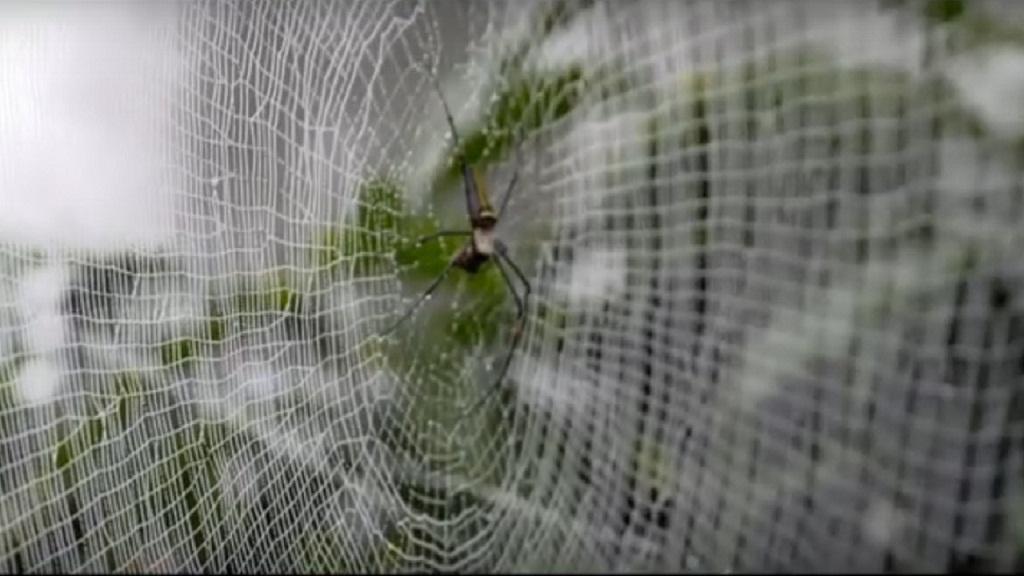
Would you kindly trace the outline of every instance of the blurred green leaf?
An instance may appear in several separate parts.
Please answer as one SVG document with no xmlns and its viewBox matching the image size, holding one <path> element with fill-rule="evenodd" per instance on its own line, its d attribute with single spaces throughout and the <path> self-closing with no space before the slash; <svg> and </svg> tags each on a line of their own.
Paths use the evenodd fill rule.
<svg viewBox="0 0 1024 576">
<path fill-rule="evenodd" d="M 315 266 L 320 269 L 324 269 L 329 273 L 333 274 L 342 259 L 342 235 L 339 229 L 331 228 L 322 232 L 313 245 L 313 256 L 312 260 Z"/>
<path fill-rule="evenodd" d="M 16 403 L 14 391 L 15 385 L 15 379 L 22 360 L 20 356 L 0 364 L 0 410 L 9 409 L 14 408 Z"/>
<path fill-rule="evenodd" d="M 509 82 L 507 88 L 495 94 L 495 101 L 479 122 L 479 128 L 461 136 L 461 148 L 452 151 L 451 158 L 458 158 L 460 153 L 468 164 L 482 170 L 500 160 L 510 157 L 517 138 L 562 118 L 578 106 L 586 88 L 582 66 L 570 66 L 565 72 L 540 75 L 523 76 Z M 447 190 L 462 179 L 460 163 L 449 161 L 434 183 L 433 189 L 435 196 Z"/>
<path fill-rule="evenodd" d="M 212 317 L 207 324 L 206 334 L 205 335 L 208 340 L 214 342 L 220 342 L 225 338 L 226 324 L 223 318 L 219 316 Z"/>
<path fill-rule="evenodd" d="M 661 493 L 669 492 L 672 488 L 673 472 L 666 458 L 673 452 L 664 444 L 657 441 L 653 435 L 645 435 L 640 443 L 640 447 L 635 454 L 634 466 L 638 480 L 644 483 L 644 488 L 648 490 L 656 490 Z"/>
<path fill-rule="evenodd" d="M 351 266 L 353 277 L 376 276 L 387 263 L 386 259 L 393 253 L 397 240 L 395 231 L 405 219 L 405 203 L 402 189 L 395 180 L 384 177 L 375 177 L 361 187 L 356 197 L 357 211 L 355 221 L 348 225 L 343 225 L 323 231 L 314 245 L 313 261 L 317 267 L 326 271 L 329 277 L 336 280 L 339 268 L 343 263 Z"/>
<path fill-rule="evenodd" d="M 282 284 L 273 290 L 274 309 L 289 314 L 301 314 L 303 311 L 303 295 Z"/>
<path fill-rule="evenodd" d="M 180 338 L 163 344 L 160 349 L 161 353 L 161 359 L 164 366 L 171 367 L 190 361 L 195 356 L 196 348 L 196 344 L 194 340 L 190 338 Z"/>
<path fill-rule="evenodd" d="M 345 555 L 338 552 L 343 550 L 343 546 L 336 537 L 329 533 L 320 531 L 308 531 L 303 536 L 303 564 L 304 571 L 317 574 L 337 574 L 357 572 L 344 562 Z"/>
<path fill-rule="evenodd" d="M 140 378 L 138 374 L 134 372 L 124 372 L 117 375 L 114 380 L 117 397 L 117 414 L 122 432 L 130 427 L 129 416 L 139 413 L 140 403 Z M 129 410 L 130 405 L 136 409 Z"/>
<path fill-rule="evenodd" d="M 183 496 L 190 531 L 195 549 L 198 555 L 197 559 L 200 565 L 205 565 L 209 555 L 206 544 L 207 536 L 205 532 L 202 511 L 199 505 L 200 500 L 198 492 L 200 488 L 193 474 L 193 464 L 198 462 L 196 446 L 186 437 L 184 429 L 180 428 L 174 432 L 174 439 L 176 451 L 176 457 L 174 461 L 177 465 L 177 469 L 172 477 L 178 479 L 177 483 L 166 484 L 177 495 Z"/>
<path fill-rule="evenodd" d="M 94 446 L 104 441 L 106 437 L 106 424 L 104 420 L 106 416 L 102 414 L 92 414 L 83 421 L 79 421 L 78 425 L 59 442 L 54 454 L 55 467 L 63 472 L 71 462 L 90 450 Z"/>
<path fill-rule="evenodd" d="M 924 11 L 925 16 L 930 20 L 934 22 L 947 23 L 954 21 L 963 15 L 966 9 L 966 4 L 965 0 L 929 0 L 925 6 Z"/>
</svg>

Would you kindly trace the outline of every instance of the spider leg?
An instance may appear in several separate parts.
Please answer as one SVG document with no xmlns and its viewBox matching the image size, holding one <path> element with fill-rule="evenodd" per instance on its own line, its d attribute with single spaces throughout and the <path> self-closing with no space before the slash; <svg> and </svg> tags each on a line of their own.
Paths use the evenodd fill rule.
<svg viewBox="0 0 1024 576">
<path fill-rule="evenodd" d="M 443 230 L 436 233 L 428 235 L 419 238 L 414 242 L 417 246 L 432 240 L 443 237 L 459 236 L 463 237 L 472 235 L 472 231 L 452 230 Z"/>
<path fill-rule="evenodd" d="M 502 200 L 498 215 L 499 217 L 504 214 L 505 209 L 510 199 L 519 175 L 519 168 L 518 163 L 514 171 Z"/>
<path fill-rule="evenodd" d="M 525 309 L 523 301 L 519 294 L 515 289 L 511 279 L 508 273 L 503 265 L 500 257 L 494 258 L 494 262 L 498 268 L 505 282 L 505 283 L 515 300 L 517 308 L 517 322 L 521 319 L 525 313 Z"/>
<path fill-rule="evenodd" d="M 498 376 L 489 389 L 468 408 L 459 419 L 464 418 L 473 412 L 499 389 L 509 369 L 516 350 L 521 339 L 523 324 L 531 288 L 524 275 L 507 254 L 507 249 L 504 244 L 499 242 L 495 244 L 498 248 L 494 261 L 502 275 L 507 287 L 515 299 L 517 307 L 516 329 L 513 333 L 512 342 L 501 366 Z M 521 297 L 515 288 L 511 278 L 502 264 L 502 259 L 510 266 L 524 285 L 524 295 Z"/>
<path fill-rule="evenodd" d="M 525 275 L 512 259 L 508 255 L 508 250 L 506 245 L 500 240 L 495 240 L 495 246 L 499 257 L 503 259 L 512 269 L 523 285 L 524 289 L 523 302 L 523 311 L 525 312 L 529 297 L 532 291 L 532 287 Z"/>
<path fill-rule="evenodd" d="M 507 246 L 500 240 L 496 240 L 495 243 L 497 259 L 494 261 L 499 262 L 503 260 L 513 271 L 520 281 L 523 287 L 523 293 L 519 302 L 519 312 L 517 316 L 513 345 L 513 350 L 523 332 L 525 316 L 529 303 L 529 299 L 532 292 L 532 287 L 525 275 L 519 267 L 508 254 Z M 518 296 L 512 286 L 510 279 L 505 272 L 504 267 L 499 266 L 507 282 L 508 287 L 519 300 Z M 511 351 L 509 357 L 506 361 L 505 368 L 506 371 L 511 360 Z"/>
<path fill-rule="evenodd" d="M 388 328 L 380 333 L 379 336 L 384 336 L 390 333 L 411 316 L 414 311 L 438 288 L 441 283 L 447 276 L 455 264 L 455 260 L 453 259 L 427 289 L 409 308 L 397 321 Z"/>
<path fill-rule="evenodd" d="M 460 145 L 459 140 L 453 117 L 445 99 L 438 80 L 432 71 L 428 71 L 429 75 L 430 76 L 434 87 L 441 101 L 452 135 L 455 148 L 459 148 Z"/>
<path fill-rule="evenodd" d="M 432 71 L 428 72 L 438 96 L 441 101 L 452 136 L 462 175 L 466 200 L 467 212 L 471 220 L 480 213 L 485 203 L 481 198 L 486 198 L 486 195 L 481 196 L 472 172 L 465 159 L 461 146 L 454 120 L 437 78 Z"/>
<path fill-rule="evenodd" d="M 501 202 L 501 205 L 498 212 L 499 219 L 503 215 L 518 179 L 522 156 L 521 155 L 522 136 L 521 134 L 515 147 L 516 159 L 516 163 L 514 171 Z"/>
</svg>

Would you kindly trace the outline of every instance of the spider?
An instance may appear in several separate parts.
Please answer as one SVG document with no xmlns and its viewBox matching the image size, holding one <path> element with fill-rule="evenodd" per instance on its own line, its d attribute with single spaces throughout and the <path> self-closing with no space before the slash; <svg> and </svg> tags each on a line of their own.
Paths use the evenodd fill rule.
<svg viewBox="0 0 1024 576">
<path fill-rule="evenodd" d="M 511 342 L 496 379 L 489 389 L 473 404 L 466 410 L 467 415 L 499 388 L 506 375 L 522 334 L 523 324 L 531 290 L 531 285 L 519 267 L 509 256 L 506 244 L 496 237 L 495 228 L 509 201 L 518 179 L 519 163 L 517 146 L 517 163 L 498 210 L 494 210 L 487 192 L 486 183 L 477 169 L 468 165 L 460 149 L 460 142 L 452 115 L 436 78 L 431 74 L 434 87 L 441 101 L 453 139 L 462 174 L 467 213 L 470 225 L 470 230 L 444 230 L 416 239 L 415 246 L 444 237 L 468 237 L 468 241 L 455 253 L 441 273 L 397 321 L 381 333 L 382 336 L 389 334 L 410 317 L 413 313 L 443 282 L 453 268 L 459 268 L 470 274 L 476 274 L 488 262 L 493 262 L 499 270 L 507 288 L 515 300 L 517 313 Z M 503 262 L 511 269 L 524 286 L 522 295 L 517 291 Z"/>
</svg>

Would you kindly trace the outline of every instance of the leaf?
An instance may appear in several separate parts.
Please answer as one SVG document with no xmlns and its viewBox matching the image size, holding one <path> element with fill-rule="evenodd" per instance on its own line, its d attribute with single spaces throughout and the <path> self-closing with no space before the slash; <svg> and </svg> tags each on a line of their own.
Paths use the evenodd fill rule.
<svg viewBox="0 0 1024 576">
<path fill-rule="evenodd" d="M 171 367 L 190 361 L 195 355 L 196 346 L 194 340 L 187 338 L 180 338 L 163 344 L 160 349 L 162 362 L 164 366 Z"/>
<path fill-rule="evenodd" d="M 387 263 L 386 258 L 393 253 L 399 242 L 396 230 L 400 228 L 408 217 L 402 189 L 396 181 L 385 177 L 374 177 L 367 181 L 356 195 L 357 211 L 354 223 L 330 228 L 321 232 L 313 248 L 312 262 L 332 279 L 337 280 L 338 271 L 343 263 L 349 263 L 353 278 L 378 276 Z"/>
<path fill-rule="evenodd" d="M 963 15 L 966 9 L 966 5 L 965 0 L 930 0 L 926 5 L 924 11 L 925 16 L 932 22 L 944 23 L 948 23 L 958 19 Z"/>
<path fill-rule="evenodd" d="M 495 95 L 495 102 L 480 121 L 480 128 L 461 136 L 461 149 L 453 150 L 452 157 L 457 157 L 461 153 L 468 164 L 482 170 L 491 165 L 510 156 L 518 135 L 534 131 L 567 115 L 578 106 L 586 88 L 583 71 L 580 66 L 571 66 L 565 72 L 552 74 L 525 76 L 510 82 L 506 88 Z M 460 163 L 450 162 L 434 182 L 433 190 L 435 196 L 448 189 L 462 178 Z"/>
</svg>

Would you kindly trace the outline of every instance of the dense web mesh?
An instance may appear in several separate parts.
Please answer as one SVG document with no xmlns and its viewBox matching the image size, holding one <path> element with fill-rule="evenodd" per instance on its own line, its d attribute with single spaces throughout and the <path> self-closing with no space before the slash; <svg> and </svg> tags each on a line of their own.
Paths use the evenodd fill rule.
<svg viewBox="0 0 1024 576">
<path fill-rule="evenodd" d="M 1024 15 L 1013 2 L 396 2 L 360 1 L 6 4 L 0 10 L 0 566 L 4 571 L 808 570 L 1020 570 L 1024 563 Z M 496 205 L 517 178 L 497 232 L 532 288 L 517 346 L 514 296 L 493 264 L 472 276 L 457 269 L 408 321 L 381 335 L 445 267 L 462 240 L 411 241 L 439 230 L 468 228 L 453 145 L 431 74 L 454 112 L 463 156 L 484 174 Z"/>
</svg>

